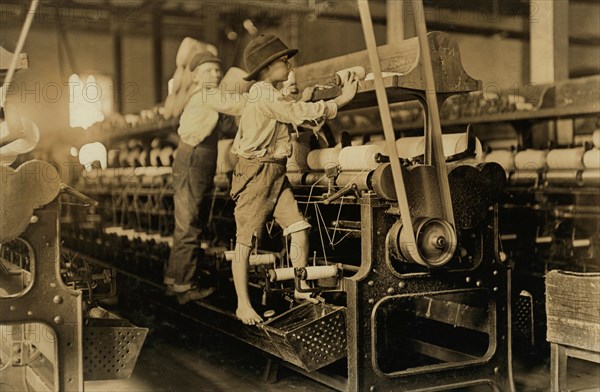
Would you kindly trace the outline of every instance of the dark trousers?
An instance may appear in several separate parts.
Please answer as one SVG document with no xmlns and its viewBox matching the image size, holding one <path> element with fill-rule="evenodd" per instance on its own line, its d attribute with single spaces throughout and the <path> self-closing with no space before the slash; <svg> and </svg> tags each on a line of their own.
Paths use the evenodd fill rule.
<svg viewBox="0 0 600 392">
<path fill-rule="evenodd" d="M 173 245 L 165 271 L 165 284 L 173 284 L 175 292 L 182 292 L 190 289 L 194 284 L 193 280 L 196 274 L 196 269 L 201 256 L 200 241 L 209 211 L 201 205 L 205 197 L 210 195 L 216 170 L 217 148 L 210 148 L 203 145 L 191 146 L 180 142 L 172 168 L 173 178 L 175 226 L 173 237 Z"/>
</svg>

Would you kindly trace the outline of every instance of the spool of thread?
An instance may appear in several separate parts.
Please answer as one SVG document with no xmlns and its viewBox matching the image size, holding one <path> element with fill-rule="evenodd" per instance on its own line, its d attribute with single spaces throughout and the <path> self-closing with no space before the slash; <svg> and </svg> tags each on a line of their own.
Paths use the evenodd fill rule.
<svg viewBox="0 0 600 392">
<path fill-rule="evenodd" d="M 545 168 L 546 164 L 547 150 L 540 150 L 528 149 L 523 151 L 518 152 L 515 156 L 515 167 L 520 171 L 529 172 L 533 171 L 537 171 L 541 170 Z"/>
<path fill-rule="evenodd" d="M 313 186 L 313 185 L 318 186 L 328 186 L 329 182 L 329 179 L 321 173 L 314 173 L 308 172 L 310 173 L 306 173 L 303 183 L 304 185 Z"/>
<path fill-rule="evenodd" d="M 292 153 L 291 157 L 287 160 L 287 172 L 306 172 L 310 170 L 308 163 L 308 156 L 310 152 L 310 138 L 311 134 L 307 132 L 303 133 L 298 137 L 294 135 L 292 138 Z"/>
<path fill-rule="evenodd" d="M 585 167 L 585 168 L 592 169 L 600 169 L 600 149 L 594 149 L 587 151 L 583 156 L 583 163 Z"/>
<path fill-rule="evenodd" d="M 408 159 L 425 154 L 425 137 L 409 137 L 398 139 L 396 142 L 399 157 Z M 464 152 L 468 146 L 468 133 L 459 133 L 457 134 L 450 134 L 442 135 L 442 140 L 444 156 L 447 157 Z M 460 161 L 465 162 L 481 162 L 483 155 L 482 143 L 476 138 L 475 157 L 470 157 Z"/>
<path fill-rule="evenodd" d="M 107 161 L 108 167 L 118 167 L 119 165 L 119 155 L 120 151 L 115 149 L 112 149 L 108 151 L 107 156 Z"/>
<path fill-rule="evenodd" d="M 539 175 L 538 170 L 526 169 L 524 170 L 519 170 L 512 172 L 509 176 L 509 183 L 515 185 L 532 185 L 536 184 L 539 180 Z"/>
<path fill-rule="evenodd" d="M 352 146 L 343 148 L 339 154 L 339 164 L 342 170 L 347 171 L 375 170 L 374 169 L 381 164 L 376 161 L 376 156 L 379 154 L 383 154 L 383 148 L 376 145 L 363 145 L 361 146 Z"/>
<path fill-rule="evenodd" d="M 547 167 L 550 169 L 583 169 L 583 162 L 584 148 L 574 148 L 572 149 L 555 149 L 550 151 L 547 156 Z"/>
<path fill-rule="evenodd" d="M 165 146 L 167 147 L 162 148 L 160 152 L 160 161 L 162 166 L 169 166 L 169 168 L 172 164 L 174 155 L 174 151 L 173 147 L 169 146 Z"/>
<path fill-rule="evenodd" d="M 316 280 L 320 279 L 331 278 L 337 276 L 337 266 L 310 266 L 305 268 L 305 275 L 302 276 L 303 279 L 308 280 Z"/>
<path fill-rule="evenodd" d="M 424 150 L 422 152 L 423 144 L 423 137 L 407 137 L 396 140 L 396 146 L 399 158 L 409 159 L 422 154 Z M 384 149 L 384 154 L 389 155 L 387 149 Z"/>
<path fill-rule="evenodd" d="M 269 278 L 271 282 L 274 282 L 288 280 L 293 280 L 295 275 L 294 268 L 290 267 L 286 268 L 279 268 L 271 270 L 269 270 Z"/>
<path fill-rule="evenodd" d="M 127 162 L 129 152 L 128 151 L 125 147 L 123 145 L 119 151 L 118 159 L 119 163 L 119 167 L 128 167 L 128 160 Z"/>
<path fill-rule="evenodd" d="M 535 240 L 536 244 L 549 244 L 553 242 L 553 237 L 551 236 L 544 236 L 540 237 L 537 237 Z"/>
<path fill-rule="evenodd" d="M 227 173 L 233 171 L 234 166 L 231 161 L 229 155 L 230 155 L 231 147 L 233 143 L 233 139 L 223 139 L 218 142 L 218 146 L 217 161 L 216 173 Z"/>
<path fill-rule="evenodd" d="M 355 74 L 353 80 L 360 80 L 364 79 L 366 75 L 366 71 L 364 67 L 360 66 L 356 66 L 350 68 L 344 69 L 337 72 L 334 76 L 334 83 L 339 86 L 341 86 L 343 81 L 347 76 L 349 72 Z"/>
<path fill-rule="evenodd" d="M 311 170 L 319 171 L 323 171 L 339 165 L 339 157 L 340 149 L 336 147 L 331 148 L 319 149 L 310 151 L 307 157 L 307 164 Z"/>
<path fill-rule="evenodd" d="M 140 164 L 142 167 L 146 167 L 150 165 L 150 152 L 148 149 L 144 148 L 140 153 L 139 160 Z"/>
<path fill-rule="evenodd" d="M 509 150 L 496 150 L 498 151 L 493 151 L 485 156 L 484 161 L 487 162 L 494 162 L 500 164 L 506 172 L 507 171 L 514 170 L 515 167 L 514 156 L 513 152 Z"/>
<path fill-rule="evenodd" d="M 150 165 L 154 167 L 159 167 L 160 165 L 160 155 L 161 149 L 159 148 L 153 148 L 150 152 Z"/>
<path fill-rule="evenodd" d="M 140 163 L 139 158 L 140 158 L 141 150 L 137 148 L 132 150 L 128 153 L 127 159 L 127 163 L 129 167 L 140 167 Z"/>
<path fill-rule="evenodd" d="M 582 182 L 584 186 L 600 186 L 600 170 L 584 170 L 582 173 Z"/>
<path fill-rule="evenodd" d="M 150 146 L 152 150 L 153 149 L 160 148 L 162 145 L 162 141 L 158 138 L 154 138 L 151 142 Z"/>
<path fill-rule="evenodd" d="M 304 272 L 302 278 L 304 280 L 316 280 L 320 279 L 331 278 L 337 276 L 338 271 L 336 266 L 310 266 L 304 268 Z M 273 270 L 269 270 L 269 276 L 271 281 L 279 281 L 290 280 L 294 279 L 295 273 L 294 268 L 288 267 L 290 268 L 278 268 Z"/>
<path fill-rule="evenodd" d="M 588 247 L 592 244 L 591 243 L 590 239 L 584 238 L 586 239 L 574 239 L 572 243 L 572 245 L 574 248 L 583 247 Z"/>
<path fill-rule="evenodd" d="M 563 185 L 574 186 L 580 184 L 580 175 L 578 170 L 550 170 L 545 173 L 545 182 L 549 185 L 554 185 L 558 186 Z"/>
<path fill-rule="evenodd" d="M 593 144 L 596 148 L 600 149 L 600 129 L 598 129 L 594 131 L 592 137 Z"/>
<path fill-rule="evenodd" d="M 365 191 L 370 189 L 369 185 L 369 181 L 371 172 L 346 171 L 341 173 L 340 173 L 336 179 L 336 186 L 341 187 L 349 186 L 356 183 L 358 190 Z"/>
</svg>

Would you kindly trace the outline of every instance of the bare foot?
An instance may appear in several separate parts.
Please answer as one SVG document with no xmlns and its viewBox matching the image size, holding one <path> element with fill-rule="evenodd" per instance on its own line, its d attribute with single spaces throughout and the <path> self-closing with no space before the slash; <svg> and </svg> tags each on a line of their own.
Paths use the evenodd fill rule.
<svg viewBox="0 0 600 392">
<path fill-rule="evenodd" d="M 238 306 L 236 311 L 236 315 L 244 324 L 249 325 L 254 325 L 263 322 L 263 320 L 256 312 L 251 306 Z"/>
<path fill-rule="evenodd" d="M 295 290 L 294 293 L 294 298 L 299 301 L 308 301 L 312 303 L 316 303 L 320 302 L 315 298 L 312 298 L 311 295 L 313 293 L 308 292 L 306 293 L 302 293 L 297 290 Z"/>
</svg>

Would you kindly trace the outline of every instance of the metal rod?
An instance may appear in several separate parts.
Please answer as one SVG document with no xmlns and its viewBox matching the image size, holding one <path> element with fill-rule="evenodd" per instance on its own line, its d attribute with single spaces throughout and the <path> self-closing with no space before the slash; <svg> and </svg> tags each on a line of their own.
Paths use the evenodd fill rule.
<svg viewBox="0 0 600 392">
<path fill-rule="evenodd" d="M 4 106 L 6 100 L 6 96 L 8 87 L 12 80 L 16 67 L 18 59 L 21 53 L 27 36 L 33 20 L 39 1 L 40 0 L 32 0 L 27 16 L 22 28 L 13 57 L 6 76 L 4 82 L 2 86 L 2 95 L 1 99 L 0 106 Z"/>
</svg>

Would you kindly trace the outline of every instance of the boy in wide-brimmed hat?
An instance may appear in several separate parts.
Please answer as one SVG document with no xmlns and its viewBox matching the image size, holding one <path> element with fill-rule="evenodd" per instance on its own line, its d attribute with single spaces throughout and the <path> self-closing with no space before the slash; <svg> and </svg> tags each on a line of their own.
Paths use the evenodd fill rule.
<svg viewBox="0 0 600 392">
<path fill-rule="evenodd" d="M 248 292 L 248 261 L 255 236 L 271 214 L 284 231 L 284 235 L 290 235 L 294 250 L 291 254 L 293 267 L 306 267 L 308 255 L 308 239 L 307 230 L 311 227 L 300 212 L 291 190 L 291 186 L 285 174 L 287 158 L 291 156 L 292 148 L 288 125 L 296 127 L 306 122 L 317 122 L 335 117 L 338 109 L 353 98 L 357 89 L 357 83 L 353 81 L 353 75 L 349 74 L 344 82 L 342 95 L 333 100 L 312 103 L 287 99 L 276 88 L 277 84 L 287 80 L 290 70 L 289 59 L 298 53 L 298 49 L 289 49 L 276 35 L 264 34 L 252 40 L 245 49 L 244 58 L 249 74 L 245 80 L 257 81 L 251 86 L 232 150 L 238 155 L 239 161 L 235 168 L 232 182 L 231 195 L 236 202 L 234 213 L 237 227 L 236 250 L 232 266 L 233 275 L 238 301 L 236 315 L 243 323 L 253 325 L 262 321 L 250 303 Z M 296 298 L 307 299 L 306 295 L 296 292 Z"/>
</svg>

